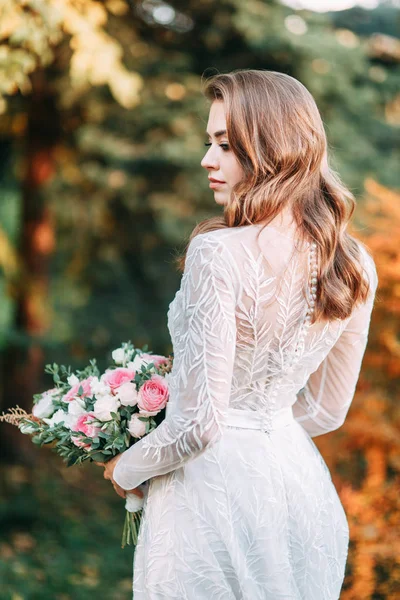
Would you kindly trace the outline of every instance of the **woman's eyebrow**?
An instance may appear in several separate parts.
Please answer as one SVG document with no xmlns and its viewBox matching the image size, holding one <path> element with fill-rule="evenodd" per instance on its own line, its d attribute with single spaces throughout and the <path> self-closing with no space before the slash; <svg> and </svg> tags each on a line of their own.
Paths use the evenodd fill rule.
<svg viewBox="0 0 400 600">
<path fill-rule="evenodd" d="M 225 130 L 221 130 L 216 132 L 215 131 L 214 137 L 217 138 L 221 137 L 226 134 L 227 134 L 227 131 Z M 206 131 L 206 133 L 210 138 L 212 137 L 211 134 Z"/>
</svg>

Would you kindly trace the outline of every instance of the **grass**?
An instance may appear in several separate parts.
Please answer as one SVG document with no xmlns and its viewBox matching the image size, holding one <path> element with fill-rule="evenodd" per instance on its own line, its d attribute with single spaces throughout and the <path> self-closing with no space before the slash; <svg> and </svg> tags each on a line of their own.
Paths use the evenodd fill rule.
<svg viewBox="0 0 400 600">
<path fill-rule="evenodd" d="M 133 549 L 129 546 L 121 550 L 121 536 L 125 513 L 124 501 L 116 495 L 110 483 L 103 479 L 103 470 L 92 463 L 67 469 L 58 457 L 49 452 L 33 448 L 38 455 L 38 464 L 33 468 L 18 466 L 2 466 L 0 474 L 0 600 L 113 600 L 132 600 L 132 590 Z"/>
</svg>

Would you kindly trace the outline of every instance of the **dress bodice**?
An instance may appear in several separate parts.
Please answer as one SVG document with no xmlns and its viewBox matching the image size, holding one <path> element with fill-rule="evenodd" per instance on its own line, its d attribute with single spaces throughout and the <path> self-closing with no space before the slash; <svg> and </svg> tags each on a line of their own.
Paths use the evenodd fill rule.
<svg viewBox="0 0 400 600">
<path fill-rule="evenodd" d="M 251 410 L 271 411 L 292 405 L 312 374 L 322 363 L 343 333 L 350 319 L 310 323 L 310 305 L 315 297 L 318 256 L 314 243 L 306 242 L 301 245 L 296 243 L 295 231 L 289 226 L 284 232 L 278 228 L 268 226 L 262 230 L 258 225 L 220 230 L 201 235 L 193 243 L 196 249 L 189 257 L 180 288 L 170 305 L 168 313 L 168 325 L 174 349 L 175 363 L 171 381 L 172 391 L 176 380 L 179 388 L 179 373 L 184 367 L 184 358 L 187 354 L 188 332 L 187 313 L 192 310 L 191 297 L 189 293 L 192 261 L 208 248 L 210 253 L 219 255 L 219 266 L 231 280 L 234 308 L 234 319 L 231 324 L 235 348 L 229 397 L 229 407 Z M 363 255 L 367 262 L 370 277 L 373 283 L 377 275 L 372 260 L 363 248 Z M 212 282 L 211 278 L 197 281 L 195 285 L 210 289 Z M 216 294 L 213 301 L 217 308 L 219 301 Z M 362 341 L 366 342 L 365 333 Z"/>
<path fill-rule="evenodd" d="M 197 235 L 190 242 L 180 287 L 168 310 L 168 325 L 173 345 L 174 363 L 168 378 L 170 393 L 165 420 L 154 431 L 132 446 L 119 461 L 117 474 L 125 484 L 135 487 L 153 475 L 167 472 L 200 453 L 221 438 L 229 410 L 259 411 L 264 422 L 286 407 L 292 407 L 295 418 L 311 436 L 331 431 L 343 423 L 353 397 L 367 341 L 369 324 L 377 283 L 376 269 L 371 256 L 360 242 L 360 256 L 370 284 L 370 292 L 366 303 L 356 306 L 348 319 L 312 322 L 312 309 L 316 294 L 318 266 L 318 249 L 310 242 L 300 242 L 294 226 L 287 223 L 279 227 L 254 225 L 216 230 Z"/>
</svg>

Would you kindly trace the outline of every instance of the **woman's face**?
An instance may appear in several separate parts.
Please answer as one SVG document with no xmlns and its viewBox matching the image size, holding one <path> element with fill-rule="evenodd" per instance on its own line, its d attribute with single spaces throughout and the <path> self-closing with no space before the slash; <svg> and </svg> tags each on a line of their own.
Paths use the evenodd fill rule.
<svg viewBox="0 0 400 600">
<path fill-rule="evenodd" d="M 243 178 L 243 170 L 236 157 L 231 150 L 228 142 L 226 122 L 224 105 L 223 101 L 216 100 L 211 105 L 207 127 L 207 134 L 209 139 L 208 150 L 201 162 L 201 166 L 208 170 L 209 186 L 214 192 L 214 198 L 217 204 L 224 205 L 228 204 L 231 194 L 232 188 Z"/>
</svg>

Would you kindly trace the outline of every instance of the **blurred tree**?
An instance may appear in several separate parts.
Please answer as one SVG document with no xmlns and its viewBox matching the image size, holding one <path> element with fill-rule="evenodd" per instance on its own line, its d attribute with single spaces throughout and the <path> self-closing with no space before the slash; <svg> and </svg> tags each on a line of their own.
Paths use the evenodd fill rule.
<svg viewBox="0 0 400 600">
<path fill-rule="evenodd" d="M 46 334 L 49 328 L 52 314 L 49 302 L 49 258 L 55 247 L 53 221 L 46 195 L 42 191 L 54 174 L 54 147 L 62 141 L 61 128 L 62 113 L 57 106 L 59 90 L 54 83 L 52 75 L 66 70 L 76 98 L 91 86 L 107 84 L 113 95 L 126 109 L 136 105 L 142 81 L 137 73 L 129 72 L 122 63 L 122 49 L 118 42 L 107 34 L 104 27 L 107 22 L 107 9 L 99 2 L 64 1 L 60 3 L 52 0 L 43 1 L 3 2 L 0 6 L 0 69 L 1 75 L 0 94 L 29 94 L 28 101 L 21 104 L 21 96 L 10 108 L 15 110 L 19 121 L 23 110 L 25 126 L 21 183 L 20 262 L 22 269 L 16 296 L 16 308 L 15 329 L 23 335 L 24 343 L 17 337 L 13 344 L 10 339 L 1 368 L 5 374 L 3 389 L 4 397 L 15 403 L 16 396 L 23 407 L 29 405 L 34 391 L 38 389 L 42 375 L 43 351 L 38 339 Z M 0 113 L 5 111 L 7 104 L 3 96 L 0 100 Z M 5 447 L 12 450 L 16 446 L 6 439 Z M 3 255 L 7 250 L 5 233 L 3 233 Z M 6 435 L 16 436 L 17 432 L 8 429 Z M 66 62 L 61 59 L 68 47 Z M 45 71 L 52 64 L 55 71 Z M 6 326 L 3 322 L 3 336 Z"/>
<path fill-rule="evenodd" d="M 0 0 L 0 39 L 2 43 L 0 57 L 0 70 L 1 74 L 0 93 L 3 97 L 0 103 L 0 112 L 4 112 L 7 106 L 5 96 L 19 92 L 26 94 L 32 90 L 31 74 L 38 69 L 48 67 L 57 61 L 60 45 L 65 41 L 70 49 L 69 62 L 69 75 L 75 94 L 84 94 L 88 87 L 107 84 L 116 100 L 127 109 L 136 105 L 139 99 L 138 94 L 142 86 L 142 79 L 137 73 L 128 71 L 122 61 L 123 50 L 117 39 L 109 35 L 106 30 L 109 12 L 122 16 L 128 12 L 130 6 L 123 0 L 109 0 L 104 3 L 94 0 L 26 0 Z"/>
<path fill-rule="evenodd" d="M 379 282 L 367 352 L 363 364 L 363 372 L 357 387 L 358 392 L 344 425 L 339 434 L 324 436 L 317 439 L 318 445 L 334 474 L 336 484 L 350 521 L 351 551 L 351 561 L 343 600 L 357 600 L 361 598 L 396 598 L 400 593 L 400 549 L 398 525 L 400 502 L 398 491 L 400 484 L 400 441 L 398 433 L 400 428 L 400 411 L 395 399 L 399 396 L 400 372 L 399 318 L 400 312 L 400 194 L 385 187 L 372 178 L 365 180 L 366 199 L 359 211 L 359 217 L 363 225 L 361 237 L 376 257 Z"/>
<path fill-rule="evenodd" d="M 201 96 L 201 75 L 238 68 L 273 69 L 295 76 L 309 88 L 321 109 L 337 169 L 361 201 L 353 229 L 377 252 L 381 294 L 359 390 L 344 431 L 317 441 L 332 468 L 351 522 L 355 551 L 349 567 L 347 599 L 396 597 L 398 590 L 390 574 L 399 570 L 394 524 L 399 468 L 395 430 L 399 414 L 394 402 L 398 389 L 398 261 L 399 233 L 396 219 L 399 197 L 393 190 L 398 184 L 400 101 L 400 55 L 395 23 L 400 11 L 384 6 L 372 11 L 354 10 L 326 15 L 292 10 L 274 0 L 191 0 L 183 2 L 108 0 L 104 2 L 73 0 L 8 0 L 0 3 L 0 123 L 1 147 L 9 159 L 3 163 L 2 198 L 0 205 L 0 355 L 3 360 L 2 375 L 3 405 L 30 403 L 31 393 L 39 389 L 39 375 L 44 359 L 79 364 L 96 355 L 104 366 L 107 352 L 129 337 L 139 345 L 149 342 L 156 352 L 171 351 L 165 312 L 180 279 L 173 266 L 173 252 L 199 220 L 218 212 L 200 167 L 208 106 Z M 20 180 L 20 196 L 16 193 L 15 180 Z"/>
<path fill-rule="evenodd" d="M 44 2 L 4 2 L 1 31 L 5 89 L 19 94 L 8 98 L 9 110 L 3 117 L 2 128 L 9 135 L 15 119 L 26 123 L 20 147 L 23 199 L 21 233 L 21 263 L 26 276 L 20 278 L 16 331 L 30 349 L 35 338 L 53 359 L 65 360 L 65 344 L 69 343 L 74 361 L 86 360 L 91 353 L 101 355 L 128 336 L 139 344 L 149 341 L 161 351 L 171 350 L 164 316 L 179 279 L 172 266 L 172 246 L 180 244 L 195 222 L 218 210 L 213 204 L 200 165 L 207 107 L 200 94 L 200 74 L 245 67 L 286 71 L 304 82 L 316 98 L 325 119 L 331 144 L 335 148 L 337 167 L 354 191 L 361 191 L 365 176 L 378 176 L 382 184 L 394 186 L 397 160 L 396 89 L 399 79 L 398 62 L 380 64 L 370 40 L 361 38 L 349 29 L 336 29 L 331 18 L 305 11 L 297 13 L 273 0 L 242 3 L 238 0 L 166 3 L 158 0 L 129 4 L 125 0 Z M 27 399 L 37 387 L 37 375 L 23 382 Z M 23 68 L 14 68 L 18 56 Z"/>
<path fill-rule="evenodd" d="M 348 10 L 331 12 L 329 15 L 333 22 L 335 27 L 349 29 L 361 36 L 369 37 L 376 33 L 381 34 L 385 34 L 394 38 L 398 37 L 400 21 L 399 12 L 399 8 L 393 0 L 381 1 L 374 10 L 366 9 L 360 6 L 356 6 Z"/>
</svg>

